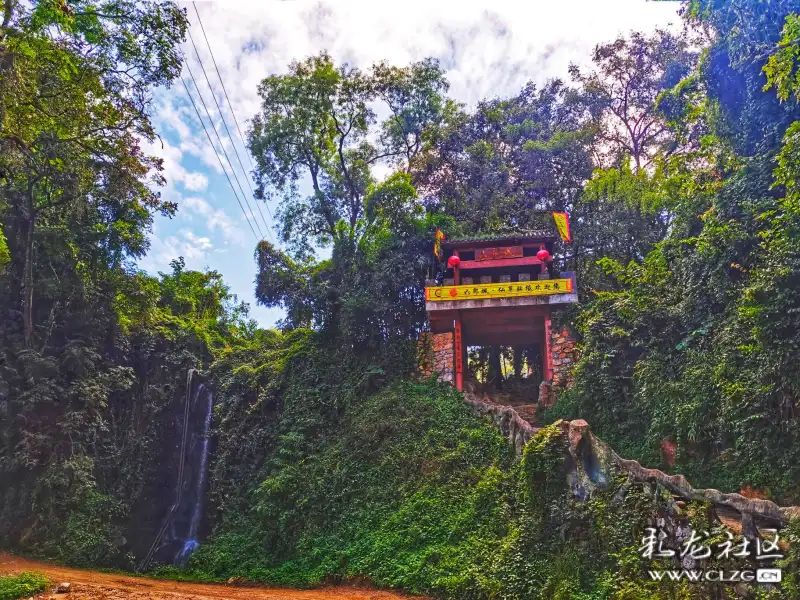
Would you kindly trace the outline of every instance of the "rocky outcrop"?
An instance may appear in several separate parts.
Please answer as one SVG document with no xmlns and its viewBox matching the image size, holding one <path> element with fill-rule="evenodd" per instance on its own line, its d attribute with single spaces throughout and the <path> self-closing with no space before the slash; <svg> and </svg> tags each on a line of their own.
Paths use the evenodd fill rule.
<svg viewBox="0 0 800 600">
<path fill-rule="evenodd" d="M 683 475 L 669 475 L 660 470 L 643 467 L 637 461 L 620 458 L 612 449 L 593 434 L 588 423 L 584 420 L 562 421 L 553 424 L 560 430 L 566 450 L 565 460 L 568 484 L 574 495 L 588 499 L 596 489 L 604 489 L 620 473 L 627 476 L 629 482 L 649 483 L 667 490 L 675 500 L 710 502 L 717 511 L 740 522 L 743 530 L 755 532 L 757 527 L 770 527 L 781 528 L 788 524 L 789 520 L 800 516 L 800 506 L 782 507 L 766 499 L 749 498 L 736 493 L 724 493 L 714 489 L 694 489 Z M 477 414 L 487 415 L 514 447 L 516 454 L 521 455 L 525 446 L 538 430 L 527 422 L 511 407 L 490 403 L 468 391 L 465 395 L 465 399 Z M 624 485 L 618 493 L 626 493 Z"/>
</svg>

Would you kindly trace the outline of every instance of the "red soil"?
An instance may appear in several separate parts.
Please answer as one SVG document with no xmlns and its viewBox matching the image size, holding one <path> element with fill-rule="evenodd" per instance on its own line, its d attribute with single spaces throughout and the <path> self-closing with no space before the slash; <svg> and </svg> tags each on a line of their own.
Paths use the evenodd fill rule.
<svg viewBox="0 0 800 600">
<path fill-rule="evenodd" d="M 216 599 L 249 600 L 407 600 L 411 597 L 390 592 L 357 587 L 339 586 L 307 590 L 261 587 L 247 587 L 218 584 L 199 584 L 150 579 L 142 577 L 97 572 L 70 568 L 26 559 L 6 554 L 0 554 L 0 575 L 17 574 L 22 571 L 36 571 L 44 573 L 53 584 L 70 582 L 69 593 L 56 594 L 49 591 L 36 597 L 37 599 L 72 600 L 208 600 Z"/>
</svg>

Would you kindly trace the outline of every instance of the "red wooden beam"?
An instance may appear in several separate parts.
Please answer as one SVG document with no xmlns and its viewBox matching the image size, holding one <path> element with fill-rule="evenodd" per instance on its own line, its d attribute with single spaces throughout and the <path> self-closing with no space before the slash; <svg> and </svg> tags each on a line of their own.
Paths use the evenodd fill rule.
<svg viewBox="0 0 800 600">
<path fill-rule="evenodd" d="M 549 314 L 545 316 L 544 323 L 544 329 L 543 333 L 544 337 L 543 376 L 543 380 L 546 381 L 551 382 L 553 369 L 551 349 L 551 319 Z"/>
<path fill-rule="evenodd" d="M 543 265 L 542 261 L 534 256 L 528 257 L 506 259 L 484 260 L 461 261 L 459 268 L 464 269 L 493 268 L 535 265 Z"/>
<path fill-rule="evenodd" d="M 523 256 L 524 251 L 522 246 L 511 246 L 507 247 L 492 247 L 475 250 L 475 261 L 490 261 L 515 258 L 515 259 L 524 257 Z"/>
<path fill-rule="evenodd" d="M 536 344 L 542 337 L 542 331 L 524 332 L 475 332 L 467 330 L 464 334 L 462 346 L 490 346 L 494 345 L 505 346 L 524 346 Z"/>
<path fill-rule="evenodd" d="M 454 343 L 454 350 L 455 354 L 454 358 L 456 390 L 463 391 L 463 357 L 462 334 L 462 327 L 460 314 L 456 316 L 455 322 Z"/>
</svg>

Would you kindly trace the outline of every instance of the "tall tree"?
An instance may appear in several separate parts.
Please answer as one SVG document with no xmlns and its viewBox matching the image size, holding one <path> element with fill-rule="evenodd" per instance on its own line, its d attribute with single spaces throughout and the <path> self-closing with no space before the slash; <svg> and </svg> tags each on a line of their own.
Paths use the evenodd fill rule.
<svg viewBox="0 0 800 600">
<path fill-rule="evenodd" d="M 581 317 L 585 352 L 577 371 L 576 386 L 557 410 L 567 416 L 580 414 L 630 453 L 655 464 L 663 439 L 678 443 L 677 468 L 704 485 L 733 489 L 750 486 L 764 489 L 782 502 L 798 500 L 798 403 L 800 383 L 792 366 L 799 359 L 795 340 L 800 333 L 797 304 L 799 237 L 796 188 L 797 135 L 800 105 L 791 92 L 796 49 L 793 2 L 745 0 L 690 1 L 685 15 L 690 25 L 708 28 L 711 42 L 693 73 L 666 95 L 671 119 L 684 120 L 682 127 L 707 132 L 693 151 L 668 160 L 660 188 L 670 197 L 673 219 L 664 239 L 643 260 L 624 264 L 606 259 L 603 266 L 619 279 L 616 291 L 600 295 Z M 629 436 L 632 426 L 644 435 Z M 778 94 L 763 88 L 776 85 Z"/>
<path fill-rule="evenodd" d="M 312 244 L 326 245 L 332 243 L 341 224 L 350 236 L 358 236 L 363 230 L 365 199 L 376 180 L 372 171 L 383 163 L 408 169 L 422 148 L 426 129 L 439 120 L 446 103 L 443 96 L 448 86 L 437 63 L 429 59 L 402 69 L 379 63 L 366 72 L 344 65 L 337 68 L 325 53 L 291 64 L 289 74 L 265 78 L 258 87 L 263 106 L 253 121 L 248 142 L 257 162 L 258 196 L 279 196 L 284 198 L 279 219 L 282 237 L 298 255 L 308 255 Z M 379 123 L 374 109 L 379 103 L 390 116 Z M 311 193 L 301 193 L 299 186 L 307 177 Z"/>
<path fill-rule="evenodd" d="M 540 213 L 552 210 L 571 210 L 585 180 L 591 176 L 592 166 L 586 145 L 591 136 L 582 108 L 573 92 L 556 79 L 540 89 L 530 83 L 514 98 L 483 101 L 472 115 L 454 108 L 445 113 L 447 118 L 431 132 L 432 145 L 415 166 L 414 176 L 430 210 L 439 210 L 453 216 L 465 233 L 541 228 L 546 221 Z"/>
<path fill-rule="evenodd" d="M 651 36 L 634 31 L 627 37 L 619 37 L 613 42 L 596 46 L 592 55 L 595 70 L 583 72 L 574 64 L 569 67 L 572 80 L 580 84 L 587 106 L 597 123 L 597 136 L 593 151 L 599 167 L 617 167 L 626 158 L 630 158 L 636 170 L 649 166 L 656 155 L 672 153 L 676 145 L 675 136 L 657 109 L 657 101 L 660 94 L 674 86 L 688 74 L 696 57 L 690 50 L 686 39 L 663 30 L 656 30 Z"/>
<path fill-rule="evenodd" d="M 129 508 L 126 498 L 138 498 L 157 461 L 159 447 L 149 435 L 163 430 L 152 417 L 171 403 L 174 380 L 206 355 L 211 338 L 199 327 L 193 331 L 160 302 L 159 281 L 134 272 L 132 261 L 147 250 L 147 230 L 155 212 L 171 214 L 176 207 L 163 201 L 155 189 L 163 181 L 160 162 L 141 151 L 140 140 L 155 138 L 149 115 L 152 87 L 169 84 L 181 71 L 180 44 L 188 27 L 184 11 L 172 2 L 156 0 L 110 0 L 101 2 L 42 0 L 31 2 L 5 0 L 0 25 L 0 221 L 8 262 L 0 271 L 0 530 L 0 538 L 79 560 L 105 560 L 122 552 L 112 541 Z M 179 351 L 172 344 L 183 334 L 185 345 Z"/>
<path fill-rule="evenodd" d="M 24 343 L 30 348 L 34 337 L 34 276 L 37 254 L 45 237 L 63 245 L 54 251 L 74 255 L 73 269 L 84 261 L 119 265 L 126 256 L 141 256 L 147 247 L 145 233 L 153 211 L 171 213 L 175 207 L 162 201 L 148 186 L 147 174 L 156 173 L 149 183 L 159 183 L 159 162 L 141 153 L 138 139 L 155 137 L 147 112 L 149 87 L 170 82 L 180 71 L 179 44 L 185 34 L 186 22 L 183 12 L 170 2 L 115 0 L 99 5 L 87 2 L 65 3 L 45 0 L 31 4 L 7 0 L 0 32 L 0 206 L 10 254 L 9 291 L 19 312 Z M 87 239 L 70 238 L 70 232 L 92 232 Z M 46 235 L 59 229 L 64 235 Z"/>
<path fill-rule="evenodd" d="M 427 235 L 432 235 L 433 225 L 425 217 L 408 173 L 429 143 L 428 134 L 451 104 L 442 96 L 448 87 L 438 63 L 430 59 L 402 68 L 379 63 L 365 72 L 345 65 L 337 67 L 326 53 L 291 64 L 289 74 L 265 78 L 258 88 L 263 107 L 254 119 L 248 142 L 257 162 L 258 195 L 282 197 L 279 226 L 288 254 L 265 242 L 259 244 L 256 296 L 262 304 L 287 308 L 287 326 L 314 325 L 344 336 L 349 347 L 385 351 L 390 338 L 409 342 L 424 320 L 422 285 L 427 267 Z M 315 247 L 330 247 L 331 260 L 317 262 L 314 258 Z M 398 171 L 381 181 L 376 175 L 378 168 Z"/>
</svg>

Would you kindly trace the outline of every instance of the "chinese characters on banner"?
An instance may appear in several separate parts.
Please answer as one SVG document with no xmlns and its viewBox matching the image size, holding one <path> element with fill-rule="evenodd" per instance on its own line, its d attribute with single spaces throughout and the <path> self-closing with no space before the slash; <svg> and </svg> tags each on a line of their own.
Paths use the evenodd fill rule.
<svg viewBox="0 0 800 600">
<path fill-rule="evenodd" d="M 642 545 L 639 550 L 643 558 L 667 558 L 678 557 L 682 559 L 688 557 L 694 560 L 708 559 L 712 557 L 717 559 L 738 558 L 744 558 L 753 554 L 756 561 L 770 561 L 782 559 L 784 555 L 780 552 L 778 531 L 773 529 L 761 530 L 763 532 L 774 536 L 773 540 L 756 538 L 755 543 L 743 537 L 735 543 L 732 532 L 726 532 L 728 539 L 720 543 L 710 545 L 703 542 L 710 537 L 707 531 L 699 533 L 692 530 L 687 538 L 682 541 L 680 550 L 665 547 L 664 543 L 668 535 L 662 530 L 654 528 L 646 528 L 647 535 L 642 539 Z"/>
<path fill-rule="evenodd" d="M 524 254 L 523 247 L 521 246 L 513 246 L 511 247 L 499 247 L 483 248 L 475 252 L 475 260 L 479 261 L 516 258 L 522 258 Z"/>
<path fill-rule="evenodd" d="M 573 279 L 553 279 L 551 280 L 537 280 L 533 281 L 451 286 L 425 287 L 426 301 L 447 301 L 476 299 L 532 296 L 573 293 Z"/>
</svg>

